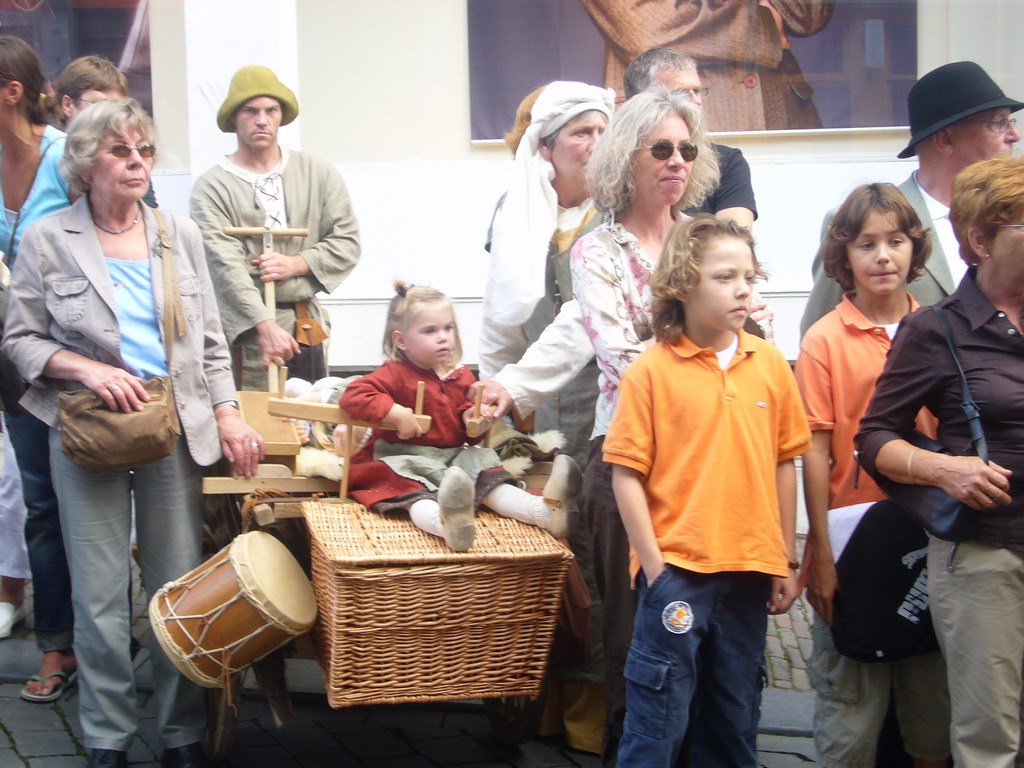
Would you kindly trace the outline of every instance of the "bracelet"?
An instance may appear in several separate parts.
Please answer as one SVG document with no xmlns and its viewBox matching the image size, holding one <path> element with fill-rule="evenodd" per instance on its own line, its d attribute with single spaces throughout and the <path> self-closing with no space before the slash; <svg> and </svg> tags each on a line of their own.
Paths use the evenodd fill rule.
<svg viewBox="0 0 1024 768">
<path fill-rule="evenodd" d="M 231 399 L 218 402 L 219 403 L 214 404 L 213 409 L 215 411 L 221 407 L 230 406 L 236 409 L 240 409 L 238 400 Z"/>
<path fill-rule="evenodd" d="M 912 470 L 913 459 L 915 454 L 918 452 L 919 448 L 914 448 L 908 456 L 906 469 L 910 480 L 910 484 L 916 484 Z"/>
<path fill-rule="evenodd" d="M 800 567 L 800 563 L 795 560 L 788 560 L 788 566 L 790 570 L 798 571 Z"/>
</svg>

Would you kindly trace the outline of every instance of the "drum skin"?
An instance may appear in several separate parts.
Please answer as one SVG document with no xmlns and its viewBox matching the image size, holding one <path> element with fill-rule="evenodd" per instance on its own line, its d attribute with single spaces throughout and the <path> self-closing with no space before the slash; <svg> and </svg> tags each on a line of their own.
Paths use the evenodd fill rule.
<svg viewBox="0 0 1024 768">
<path fill-rule="evenodd" d="M 316 614 L 316 604 L 312 589 L 301 568 L 281 542 L 267 533 L 251 532 L 242 535 L 207 561 L 178 580 L 164 585 L 150 601 L 149 612 L 155 635 L 166 654 L 184 675 L 202 687 L 224 687 L 231 676 L 312 627 Z"/>
</svg>

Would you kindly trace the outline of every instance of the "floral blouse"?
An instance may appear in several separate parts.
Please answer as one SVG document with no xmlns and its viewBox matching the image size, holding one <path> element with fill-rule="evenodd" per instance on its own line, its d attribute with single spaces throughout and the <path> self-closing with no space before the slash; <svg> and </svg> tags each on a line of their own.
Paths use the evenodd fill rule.
<svg viewBox="0 0 1024 768">
<path fill-rule="evenodd" d="M 602 224 L 576 241 L 571 253 L 571 267 L 574 290 L 580 306 L 584 327 L 593 345 L 600 370 L 600 395 L 597 402 L 592 438 L 603 435 L 608 431 L 614 410 L 620 377 L 628 366 L 645 348 L 644 341 L 652 336 L 650 277 L 656 264 L 643 250 L 637 238 L 608 216 Z"/>
</svg>

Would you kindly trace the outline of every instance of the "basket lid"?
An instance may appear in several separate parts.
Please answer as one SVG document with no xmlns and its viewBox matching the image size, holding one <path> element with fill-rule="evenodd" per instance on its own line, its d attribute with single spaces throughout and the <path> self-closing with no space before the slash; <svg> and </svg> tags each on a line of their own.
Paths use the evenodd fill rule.
<svg viewBox="0 0 1024 768">
<path fill-rule="evenodd" d="M 281 541 L 266 533 L 255 531 L 238 536 L 230 546 L 229 557 L 235 569 L 239 583 L 248 598 L 268 619 L 285 628 L 301 632 L 310 628 L 315 621 L 317 609 L 315 597 L 310 583 L 298 562 Z"/>
<path fill-rule="evenodd" d="M 326 557 L 335 564 L 360 567 L 478 562 L 512 563 L 517 561 L 572 560 L 573 554 L 543 529 L 484 511 L 478 512 L 476 518 L 476 536 L 472 549 L 460 553 L 449 548 L 441 538 L 424 532 L 412 524 L 407 514 L 381 514 L 368 510 L 361 504 L 350 502 L 303 502 L 302 508 L 310 536 L 323 550 Z"/>
</svg>

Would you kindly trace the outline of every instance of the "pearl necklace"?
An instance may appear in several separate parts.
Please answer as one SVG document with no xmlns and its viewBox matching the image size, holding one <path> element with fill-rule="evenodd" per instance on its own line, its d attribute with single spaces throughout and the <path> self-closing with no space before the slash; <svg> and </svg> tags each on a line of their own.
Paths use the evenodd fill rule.
<svg viewBox="0 0 1024 768">
<path fill-rule="evenodd" d="M 114 230 L 108 229 L 99 223 L 93 215 L 92 219 L 96 227 L 107 234 L 114 235 L 118 235 L 126 233 L 134 228 L 139 223 L 141 212 L 141 202 L 136 204 L 138 205 L 136 215 L 131 224 L 124 228 L 119 230 Z"/>
</svg>

